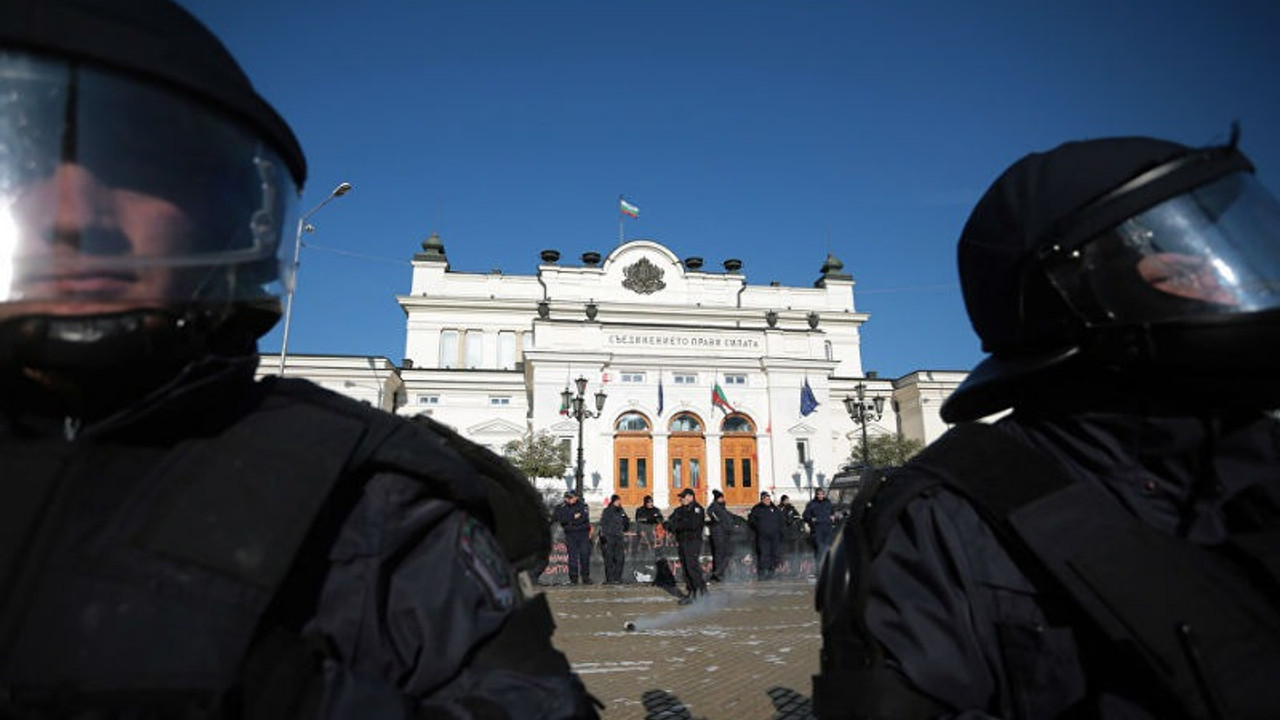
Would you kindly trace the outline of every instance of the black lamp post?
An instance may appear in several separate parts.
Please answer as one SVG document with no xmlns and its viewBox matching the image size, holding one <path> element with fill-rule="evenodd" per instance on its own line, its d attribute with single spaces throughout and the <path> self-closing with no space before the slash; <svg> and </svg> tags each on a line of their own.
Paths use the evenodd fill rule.
<svg viewBox="0 0 1280 720">
<path fill-rule="evenodd" d="M 578 421 L 578 437 L 577 460 L 575 468 L 575 492 L 581 499 L 584 489 L 584 465 L 583 428 L 585 419 L 597 418 L 601 415 L 607 396 L 603 390 L 598 391 L 594 394 L 596 410 L 592 412 L 586 408 L 585 397 L 587 381 L 584 377 L 580 376 L 574 381 L 576 388 L 576 394 L 566 386 L 562 393 L 562 405 L 569 408 L 570 416 Z"/>
<path fill-rule="evenodd" d="M 870 400 L 866 399 L 866 386 L 862 383 L 858 383 L 855 387 L 856 397 L 846 396 L 843 401 L 847 411 L 852 420 L 861 426 L 862 452 L 862 459 L 864 467 L 870 467 L 867 428 L 868 423 L 878 421 L 882 416 L 885 398 L 877 395 Z"/>
</svg>

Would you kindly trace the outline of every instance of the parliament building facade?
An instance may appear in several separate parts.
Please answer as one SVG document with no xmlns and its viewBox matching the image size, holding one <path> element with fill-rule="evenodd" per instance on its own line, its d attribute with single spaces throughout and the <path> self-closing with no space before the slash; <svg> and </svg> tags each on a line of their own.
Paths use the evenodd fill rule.
<svg viewBox="0 0 1280 720">
<path fill-rule="evenodd" d="M 943 400 L 966 376 L 960 371 L 918 371 L 897 379 L 864 372 L 860 329 L 869 317 L 854 306 L 854 283 L 837 258 L 828 255 L 812 288 L 749 284 L 740 260 L 725 259 L 717 269 L 706 268 L 701 257 L 680 258 L 658 242 L 632 239 L 603 256 L 589 252 L 570 264 L 554 250 L 543 251 L 536 275 L 458 272 L 451 268 L 441 239 L 433 233 L 414 257 L 410 293 L 396 297 L 406 316 L 406 351 L 399 366 L 382 357 L 288 355 L 287 372 L 404 416 L 426 413 L 500 454 L 508 442 L 545 430 L 556 438 L 570 463 L 564 477 L 537 480 L 548 492 L 572 487 L 581 435 L 585 494 L 594 505 L 616 492 L 630 508 L 650 494 L 661 508 L 675 503 L 676 493 L 688 486 L 705 504 L 713 488 L 723 490 L 730 505 L 752 505 L 762 489 L 805 499 L 859 452 L 862 429 L 848 414 L 843 401 L 861 385 L 866 399 L 883 398 L 883 415 L 866 426 L 869 437 L 894 432 L 929 443 L 947 429 L 937 413 Z M 597 391 L 607 396 L 599 416 L 578 420 L 564 407 L 563 392 L 586 379 L 586 408 L 595 413 Z M 279 356 L 264 355 L 260 374 L 277 373 Z"/>
</svg>

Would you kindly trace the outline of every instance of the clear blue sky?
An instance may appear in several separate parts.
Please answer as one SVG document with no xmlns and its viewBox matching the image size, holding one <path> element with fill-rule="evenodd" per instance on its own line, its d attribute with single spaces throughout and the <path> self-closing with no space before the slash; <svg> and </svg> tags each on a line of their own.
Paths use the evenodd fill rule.
<svg viewBox="0 0 1280 720">
<path fill-rule="evenodd" d="M 1280 4 L 1271 0 L 1108 0 L 963 2 L 820 0 L 539 0 L 366 0 L 362 2 L 182 0 L 223 38 L 264 94 L 291 123 L 308 154 L 311 174 L 300 208 L 314 207 L 340 181 L 356 188 L 312 217 L 318 231 L 306 239 L 289 351 L 403 357 L 405 320 L 393 297 L 410 287 L 409 259 L 429 232 L 440 231 L 454 270 L 531 274 L 543 248 L 558 248 L 571 263 L 588 249 L 606 253 L 617 245 L 619 193 L 642 208 L 641 218 L 627 223 L 627 238 L 649 237 L 716 270 L 725 258 L 740 257 L 749 283 L 810 286 L 829 251 L 854 275 L 856 306 L 872 316 L 864 331 L 864 367 L 893 378 L 918 369 L 965 370 L 982 357 L 963 310 L 954 267 L 954 243 L 973 203 L 1004 167 L 1027 152 L 1088 136 L 1147 134 L 1196 145 L 1223 140 L 1233 119 L 1243 123 L 1243 146 L 1271 187 L 1280 191 Z M 280 327 L 263 339 L 263 351 L 279 352 Z"/>
</svg>

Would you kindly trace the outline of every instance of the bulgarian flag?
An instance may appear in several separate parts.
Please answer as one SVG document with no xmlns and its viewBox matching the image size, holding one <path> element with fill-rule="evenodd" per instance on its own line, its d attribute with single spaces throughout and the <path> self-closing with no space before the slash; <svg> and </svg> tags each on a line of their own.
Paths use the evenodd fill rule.
<svg viewBox="0 0 1280 720">
<path fill-rule="evenodd" d="M 619 206 L 621 214 L 634 218 L 639 218 L 640 210 L 637 206 L 630 203 L 620 197 L 619 200 Z"/>
<path fill-rule="evenodd" d="M 735 411 L 728 401 L 723 390 L 717 382 L 714 386 L 711 400 L 713 407 L 719 407 L 726 415 Z"/>
</svg>

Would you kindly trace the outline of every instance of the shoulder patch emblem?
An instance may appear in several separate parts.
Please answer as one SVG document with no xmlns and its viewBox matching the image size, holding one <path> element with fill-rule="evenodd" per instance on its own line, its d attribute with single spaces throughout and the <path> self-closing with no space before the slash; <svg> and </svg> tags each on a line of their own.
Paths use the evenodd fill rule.
<svg viewBox="0 0 1280 720">
<path fill-rule="evenodd" d="M 468 572 L 484 590 L 491 605 L 499 610 L 507 610 L 515 605 L 516 591 L 514 583 L 514 572 L 492 535 L 482 523 L 469 515 L 460 527 L 458 545 L 460 560 Z"/>
</svg>

